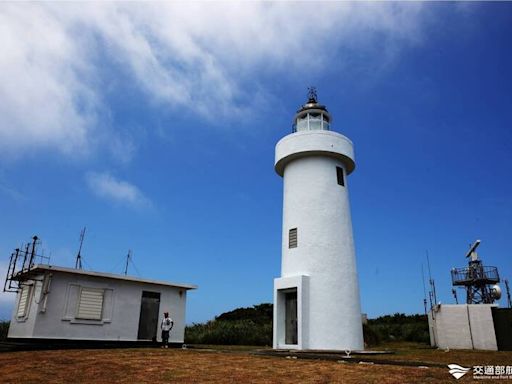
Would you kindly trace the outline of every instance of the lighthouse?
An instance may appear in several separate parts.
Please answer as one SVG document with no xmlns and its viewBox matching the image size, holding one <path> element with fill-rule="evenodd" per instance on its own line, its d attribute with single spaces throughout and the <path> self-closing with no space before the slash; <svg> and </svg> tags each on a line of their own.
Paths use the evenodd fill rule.
<svg viewBox="0 0 512 384">
<path fill-rule="evenodd" d="M 350 350 L 360 350 L 364 349 L 359 291 L 348 191 L 348 177 L 355 168 L 353 144 L 347 137 L 331 130 L 332 119 L 326 107 L 318 102 L 315 88 L 310 88 L 307 101 L 295 114 L 292 132 L 278 141 L 275 151 L 275 170 L 283 179 L 282 263 L 280 277 L 274 280 L 273 348 L 277 349 Z"/>
</svg>

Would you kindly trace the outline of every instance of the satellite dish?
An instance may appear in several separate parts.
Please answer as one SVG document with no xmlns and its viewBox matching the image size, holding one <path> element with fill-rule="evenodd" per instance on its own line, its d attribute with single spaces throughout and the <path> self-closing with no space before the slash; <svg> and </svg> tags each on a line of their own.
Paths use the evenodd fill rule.
<svg viewBox="0 0 512 384">
<path fill-rule="evenodd" d="M 501 289 L 499 285 L 496 284 L 491 287 L 491 293 L 492 297 L 496 300 L 499 300 L 501 297 L 502 293 Z"/>
</svg>

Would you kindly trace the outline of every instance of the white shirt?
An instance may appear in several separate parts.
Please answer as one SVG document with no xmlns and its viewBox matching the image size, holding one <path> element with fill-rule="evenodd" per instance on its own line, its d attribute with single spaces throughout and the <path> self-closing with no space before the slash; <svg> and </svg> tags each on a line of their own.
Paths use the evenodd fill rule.
<svg viewBox="0 0 512 384">
<path fill-rule="evenodd" d="M 173 320 L 169 317 L 163 319 L 161 325 L 161 329 L 164 331 L 169 331 L 172 329 L 173 325 Z"/>
</svg>

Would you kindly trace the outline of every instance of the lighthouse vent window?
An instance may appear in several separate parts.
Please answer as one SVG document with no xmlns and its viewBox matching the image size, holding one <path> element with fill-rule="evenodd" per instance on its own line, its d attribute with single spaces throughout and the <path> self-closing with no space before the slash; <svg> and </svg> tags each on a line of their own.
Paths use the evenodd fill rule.
<svg viewBox="0 0 512 384">
<path fill-rule="evenodd" d="M 345 186 L 344 180 L 344 176 L 343 169 L 340 167 L 336 167 L 337 177 L 337 183 L 342 186 Z"/>
<path fill-rule="evenodd" d="M 297 246 L 297 228 L 294 228 L 289 230 L 289 248 L 296 248 Z"/>
</svg>

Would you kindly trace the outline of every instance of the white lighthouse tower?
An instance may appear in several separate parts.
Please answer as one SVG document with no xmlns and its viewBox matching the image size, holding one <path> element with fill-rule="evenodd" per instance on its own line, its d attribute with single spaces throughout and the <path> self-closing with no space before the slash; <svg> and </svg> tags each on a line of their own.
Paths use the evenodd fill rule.
<svg viewBox="0 0 512 384">
<path fill-rule="evenodd" d="M 275 154 L 275 170 L 284 180 L 282 252 L 281 277 L 274 280 L 274 312 L 273 347 L 279 349 L 360 350 L 364 349 L 359 291 L 349 201 L 347 176 L 354 170 L 355 166 L 352 142 L 346 136 L 330 131 L 331 117 L 326 108 L 318 103 L 315 88 L 310 88 L 308 101 L 296 113 L 292 132 L 277 143 Z"/>
</svg>

